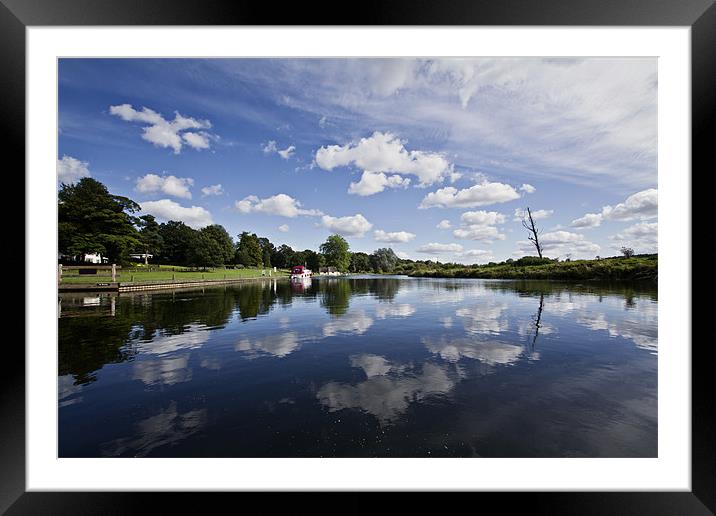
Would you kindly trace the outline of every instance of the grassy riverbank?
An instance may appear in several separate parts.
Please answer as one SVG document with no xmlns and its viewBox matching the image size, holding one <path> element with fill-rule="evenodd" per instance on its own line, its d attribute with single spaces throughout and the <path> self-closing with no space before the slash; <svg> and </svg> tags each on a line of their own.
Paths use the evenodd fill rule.
<svg viewBox="0 0 716 516">
<path fill-rule="evenodd" d="M 656 281 L 658 273 L 658 255 L 643 255 L 627 258 L 622 257 L 606 258 L 598 260 L 581 260 L 554 262 L 536 265 L 520 265 L 515 262 L 510 263 L 506 262 L 484 265 L 473 266 L 435 267 L 406 271 L 409 276 L 423 277 L 473 278 L 496 279 L 546 279 L 569 280 L 651 280 Z"/>
<path fill-rule="evenodd" d="M 182 267 L 152 265 L 148 267 L 141 266 L 125 268 L 118 270 L 116 281 L 120 283 L 143 282 L 174 281 L 204 280 L 209 281 L 220 281 L 228 279 L 244 279 L 268 277 L 270 269 L 252 268 L 230 269 L 219 268 L 197 269 Z M 106 276 L 82 275 L 67 276 L 63 274 L 62 283 L 75 283 L 79 284 L 111 281 L 111 277 Z M 289 275 L 288 270 L 279 270 L 275 272 L 271 268 L 271 277 L 280 277 Z M 265 271 L 265 276 L 262 276 L 262 271 Z"/>
</svg>

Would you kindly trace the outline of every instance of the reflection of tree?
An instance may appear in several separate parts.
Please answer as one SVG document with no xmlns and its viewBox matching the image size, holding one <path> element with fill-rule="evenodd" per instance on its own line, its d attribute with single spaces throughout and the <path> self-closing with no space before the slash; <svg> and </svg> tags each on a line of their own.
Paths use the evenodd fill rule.
<svg viewBox="0 0 716 516">
<path fill-rule="evenodd" d="M 382 300 L 393 300 L 401 284 L 396 278 L 360 279 L 341 279 L 314 280 L 300 295 L 293 292 L 288 281 L 265 281 L 210 288 L 167 291 L 122 293 L 117 297 L 114 317 L 75 317 L 59 319 L 58 375 L 72 374 L 77 385 L 95 381 L 95 372 L 107 364 L 130 360 L 137 353 L 136 346 L 141 342 L 148 342 L 171 336 L 184 336 L 188 333 L 225 327 L 236 311 L 244 322 L 269 312 L 274 304 L 289 305 L 295 295 L 304 298 L 320 298 L 321 304 L 331 315 L 343 315 L 348 312 L 350 296 L 369 293 Z"/>
<path fill-rule="evenodd" d="M 534 351 L 537 339 L 539 334 L 539 330 L 541 326 L 541 318 L 544 305 L 544 295 L 542 292 L 540 295 L 540 300 L 538 309 L 537 313 L 533 318 L 533 322 L 535 330 L 534 331 L 534 335 L 532 339 L 530 351 Z"/>
<path fill-rule="evenodd" d="M 376 278 L 378 279 L 360 280 L 355 281 L 366 281 L 368 290 L 372 294 L 378 299 L 382 301 L 391 301 L 394 299 L 402 285 L 403 280 L 395 278 Z"/>
<path fill-rule="evenodd" d="M 579 283 L 552 281 L 530 280 L 517 280 L 513 281 L 485 281 L 483 286 L 487 289 L 505 292 L 514 292 L 521 296 L 535 296 L 539 294 L 554 296 L 568 293 L 583 294 L 591 294 L 597 296 L 611 296 L 618 295 L 623 296 L 627 304 L 633 303 L 635 298 L 646 298 L 654 301 L 658 301 L 658 291 L 653 282 L 631 282 L 627 281 L 615 282 L 597 282 Z"/>
<path fill-rule="evenodd" d="M 86 384 L 96 380 L 95 372 L 106 364 L 122 362 L 130 359 L 135 354 L 135 350 L 125 346 L 128 338 L 133 328 L 133 317 L 119 309 L 116 316 L 99 319 L 95 317 L 76 317 L 59 320 L 58 337 L 59 344 L 58 351 L 58 372 L 59 376 L 71 374 L 75 377 L 75 384 Z"/>
<path fill-rule="evenodd" d="M 349 305 L 349 300 L 352 294 L 351 282 L 341 279 L 325 279 L 318 281 L 318 285 L 320 293 L 320 301 L 322 306 L 332 315 L 342 315 L 347 312 Z"/>
</svg>

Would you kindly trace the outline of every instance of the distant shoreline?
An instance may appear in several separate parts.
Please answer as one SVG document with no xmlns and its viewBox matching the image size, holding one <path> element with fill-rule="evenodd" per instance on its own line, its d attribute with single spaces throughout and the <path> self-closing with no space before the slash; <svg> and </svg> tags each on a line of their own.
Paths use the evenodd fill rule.
<svg viewBox="0 0 716 516">
<path fill-rule="evenodd" d="M 658 281 L 658 255 L 647 255 L 638 257 L 624 258 L 608 258 L 597 260 L 582 260 L 555 262 L 547 264 L 519 266 L 508 263 L 446 269 L 420 270 L 408 272 L 408 276 L 413 277 L 500 279 L 570 280 L 593 281 Z"/>
</svg>

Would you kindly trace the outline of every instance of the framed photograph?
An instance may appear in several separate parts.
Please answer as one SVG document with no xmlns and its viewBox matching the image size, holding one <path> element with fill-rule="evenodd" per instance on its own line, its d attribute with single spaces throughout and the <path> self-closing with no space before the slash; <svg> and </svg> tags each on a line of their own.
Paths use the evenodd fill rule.
<svg viewBox="0 0 716 516">
<path fill-rule="evenodd" d="M 26 234 L 26 341 L 6 376 L 0 509 L 12 513 L 137 511 L 138 491 L 415 491 L 520 492 L 533 511 L 555 513 L 711 514 L 716 509 L 713 404 L 708 394 L 708 346 L 692 345 L 691 266 L 691 170 L 706 164 L 706 134 L 714 119 L 716 8 L 708 1 L 614 4 L 554 1 L 529 10 L 517 2 L 371 5 L 347 21 L 288 11 L 250 4 L 1 1 L 0 20 L 4 69 L 2 111 L 11 148 L 25 148 Z"/>
</svg>

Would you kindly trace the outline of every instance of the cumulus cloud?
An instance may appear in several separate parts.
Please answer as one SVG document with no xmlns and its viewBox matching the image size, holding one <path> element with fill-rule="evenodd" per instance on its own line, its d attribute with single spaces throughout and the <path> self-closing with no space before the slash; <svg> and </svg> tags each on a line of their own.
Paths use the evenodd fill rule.
<svg viewBox="0 0 716 516">
<path fill-rule="evenodd" d="M 490 242 L 494 240 L 503 240 L 507 237 L 499 232 L 498 228 L 494 226 L 485 226 L 474 225 L 457 228 L 453 232 L 453 234 L 456 238 Z"/>
<path fill-rule="evenodd" d="M 431 254 L 435 255 L 449 253 L 461 253 L 463 250 L 463 246 L 459 244 L 428 243 L 428 244 L 421 246 L 417 249 L 418 252 L 427 254 Z"/>
<path fill-rule="evenodd" d="M 592 258 L 594 254 L 600 250 L 600 246 L 585 239 L 584 235 L 561 230 L 547 233 L 540 235 L 539 239 L 545 254 L 555 257 L 571 255 L 575 258 Z M 519 254 L 527 254 L 534 253 L 535 251 L 532 243 L 528 241 L 521 241 L 517 243 L 519 250 Z"/>
<path fill-rule="evenodd" d="M 192 195 L 189 189 L 194 183 L 193 178 L 179 178 L 172 175 L 168 176 L 160 176 L 156 174 L 149 173 L 144 176 L 137 179 L 135 189 L 137 192 L 147 194 L 156 193 L 160 193 L 186 199 L 191 199 Z"/>
<path fill-rule="evenodd" d="M 141 111 L 137 111 L 129 104 L 110 106 L 110 114 L 120 117 L 123 121 L 144 123 L 142 138 L 158 147 L 172 148 L 175 154 L 180 153 L 184 143 L 197 150 L 209 148 L 211 135 L 202 130 L 212 128 L 211 123 L 207 120 L 199 120 L 189 117 L 185 117 L 176 112 L 173 120 L 167 120 L 160 114 L 144 106 Z"/>
<path fill-rule="evenodd" d="M 218 184 L 214 185 L 204 186 L 201 191 L 202 191 L 203 196 L 218 196 L 223 194 L 224 192 L 222 184 Z"/>
<path fill-rule="evenodd" d="M 428 186 L 442 181 L 453 173 L 453 166 L 442 154 L 415 150 L 408 151 L 405 147 L 406 142 L 389 132 L 384 133 L 376 131 L 369 138 L 362 138 L 359 142 L 343 145 L 332 145 L 319 148 L 315 156 L 315 162 L 321 169 L 330 170 L 339 167 L 352 165 L 363 170 L 364 174 L 358 183 L 351 184 L 352 193 L 365 192 L 360 195 L 369 195 L 382 191 L 387 187 L 403 187 L 407 185 L 402 175 L 412 175 L 418 178 L 419 186 Z"/>
<path fill-rule="evenodd" d="M 349 186 L 348 193 L 363 196 L 367 196 L 382 192 L 387 188 L 407 188 L 411 181 L 409 178 L 404 178 L 399 175 L 387 175 L 382 172 L 375 172 L 363 171 L 361 178 L 358 182 L 351 182 Z"/>
<path fill-rule="evenodd" d="M 537 220 L 544 219 L 549 217 L 554 214 L 554 210 L 547 210 L 542 209 L 538 210 L 531 210 L 532 219 Z M 527 215 L 526 209 L 516 208 L 514 211 L 514 216 L 513 221 L 522 221 Z"/>
<path fill-rule="evenodd" d="M 278 230 L 281 232 L 285 233 L 289 231 L 290 229 L 288 225 L 287 224 L 283 224 L 283 225 L 278 226 Z"/>
<path fill-rule="evenodd" d="M 461 226 L 453 231 L 455 238 L 485 241 L 502 240 L 506 238 L 504 234 L 500 233 L 495 224 L 505 223 L 505 217 L 502 213 L 480 210 L 466 212 L 461 215 Z"/>
<path fill-rule="evenodd" d="M 62 159 L 57 160 L 57 176 L 60 183 L 70 184 L 75 182 L 84 177 L 90 177 L 89 164 L 88 162 L 84 162 L 70 156 L 64 155 Z"/>
<path fill-rule="evenodd" d="M 284 149 L 279 149 L 277 146 L 277 142 L 273 140 L 269 140 L 262 148 L 263 152 L 266 154 L 278 154 L 282 158 L 287 160 L 294 155 L 296 147 L 291 145 Z"/>
<path fill-rule="evenodd" d="M 416 237 L 416 234 L 404 231 L 392 232 L 386 232 L 382 230 L 375 230 L 374 233 L 374 240 L 379 242 L 394 243 L 405 243 L 410 241 Z"/>
<path fill-rule="evenodd" d="M 611 240 L 615 242 L 614 248 L 618 249 L 624 246 L 634 248 L 636 252 L 643 253 L 650 253 L 658 251 L 658 226 L 657 222 L 651 223 L 642 222 L 631 226 L 610 237 Z"/>
<path fill-rule="evenodd" d="M 536 188 L 530 184 L 524 183 L 519 189 L 524 192 L 530 194 L 535 192 Z"/>
<path fill-rule="evenodd" d="M 334 217 L 327 215 L 322 216 L 320 225 L 328 229 L 332 232 L 345 236 L 349 236 L 361 238 L 374 226 L 361 214 L 357 214 L 352 216 Z"/>
<path fill-rule="evenodd" d="M 511 186 L 503 183 L 484 181 L 469 188 L 459 190 L 454 187 L 447 187 L 439 189 L 426 195 L 419 206 L 421 208 L 441 207 L 446 208 L 470 208 L 511 201 L 520 198 L 520 194 Z"/>
<path fill-rule="evenodd" d="M 300 202 L 286 194 L 281 193 L 264 199 L 259 199 L 256 195 L 251 195 L 246 197 L 240 201 L 235 201 L 235 206 L 240 212 L 245 214 L 252 213 L 259 213 L 294 218 L 298 216 L 319 216 L 323 214 L 319 210 L 307 209 L 303 209 Z"/>
<path fill-rule="evenodd" d="M 439 229 L 449 229 L 451 226 L 451 224 L 449 220 L 445 219 L 441 221 L 435 226 Z"/>
<path fill-rule="evenodd" d="M 571 226 L 578 228 L 584 228 L 599 227 L 604 220 L 621 221 L 643 220 L 658 217 L 658 190 L 653 188 L 638 192 L 628 197 L 624 202 L 620 203 L 613 207 L 609 205 L 603 207 L 601 213 L 588 213 L 581 217 L 572 221 Z"/>
<path fill-rule="evenodd" d="M 210 146 L 210 134 L 203 131 L 199 132 L 187 132 L 182 135 L 184 142 L 194 149 L 208 149 Z"/>
<path fill-rule="evenodd" d="M 148 201 L 141 203 L 142 212 L 151 214 L 161 220 L 166 221 L 172 220 L 177 221 L 181 221 L 194 229 L 198 229 L 213 224 L 212 216 L 209 211 L 202 207 L 198 206 L 184 207 L 176 202 L 169 199 L 164 199 L 156 201 Z"/>
<path fill-rule="evenodd" d="M 493 259 L 492 251 L 488 250 L 476 249 L 472 249 L 470 250 L 466 250 L 461 253 L 462 256 L 471 258 L 475 258 L 488 261 Z"/>
</svg>

